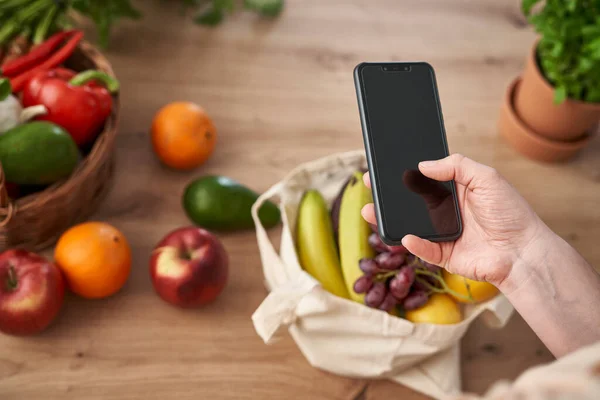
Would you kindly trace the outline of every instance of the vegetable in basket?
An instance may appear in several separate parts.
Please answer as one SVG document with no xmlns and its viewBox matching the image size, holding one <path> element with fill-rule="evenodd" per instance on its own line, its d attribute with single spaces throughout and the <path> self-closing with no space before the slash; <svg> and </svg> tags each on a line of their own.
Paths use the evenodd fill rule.
<svg viewBox="0 0 600 400">
<path fill-rule="evenodd" d="M 11 95 L 11 89 L 10 82 L 6 79 L 0 79 L 0 134 L 18 125 L 20 115 L 22 111 L 21 105 L 15 97 Z"/>
<path fill-rule="evenodd" d="M 0 46 L 4 45 L 15 39 L 20 39 L 37 44 L 43 42 L 48 35 L 64 29 L 69 29 L 77 22 L 71 17 L 75 14 L 89 18 L 95 23 L 98 33 L 100 45 L 104 47 L 108 46 L 110 30 L 117 21 L 124 18 L 133 19 L 140 19 L 141 13 L 132 5 L 130 0 L 3 0 L 0 3 Z M 194 20 L 197 24 L 210 25 L 215 25 L 221 22 L 227 13 L 231 13 L 235 8 L 235 0 L 181 0 L 178 5 L 183 7 L 185 11 L 190 11 L 195 15 Z M 244 0 L 245 8 L 266 16 L 273 17 L 280 13 L 284 4 L 284 0 Z"/>
<path fill-rule="evenodd" d="M 2 67 L 1 71 L 4 76 L 9 77 L 13 93 L 17 93 L 21 91 L 31 78 L 40 72 L 54 68 L 65 62 L 74 52 L 83 37 L 83 33 L 79 31 L 67 31 L 58 33 L 30 52 L 16 59 L 6 63 Z"/>
<path fill-rule="evenodd" d="M 38 117 L 38 119 L 52 122 L 66 129 L 74 139 L 76 144 L 81 147 L 92 142 L 100 131 L 111 113 L 113 104 L 111 93 L 115 93 L 119 88 L 119 83 L 116 79 L 101 71 L 90 70 L 79 73 L 62 68 L 44 71 L 34 76 L 27 84 L 23 92 L 22 102 L 25 107 L 44 105 L 49 112 L 45 115 Z M 101 82 L 104 86 L 100 85 L 96 82 Z"/>
<path fill-rule="evenodd" d="M 41 185 L 50 184 L 67 177 L 73 172 L 79 160 L 79 154 L 76 144 L 68 133 L 60 127 L 50 122 L 36 121 L 17 126 L 0 136 L 0 161 L 7 181 L 15 184 L 30 185 Z"/>
</svg>

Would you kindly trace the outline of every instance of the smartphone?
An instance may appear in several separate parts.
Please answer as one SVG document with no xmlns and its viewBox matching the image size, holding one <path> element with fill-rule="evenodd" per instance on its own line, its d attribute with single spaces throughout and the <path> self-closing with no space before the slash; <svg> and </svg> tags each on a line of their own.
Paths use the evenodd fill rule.
<svg viewBox="0 0 600 400">
<path fill-rule="evenodd" d="M 362 63 L 355 68 L 354 75 L 365 146 L 380 238 L 388 245 L 399 245 L 404 235 L 411 234 L 436 242 L 456 240 L 462 234 L 462 225 L 454 181 L 439 182 L 426 177 L 419 172 L 417 163 L 427 160 L 437 160 L 449 155 L 446 136 L 433 66 L 423 62 L 405 63 Z"/>
</svg>

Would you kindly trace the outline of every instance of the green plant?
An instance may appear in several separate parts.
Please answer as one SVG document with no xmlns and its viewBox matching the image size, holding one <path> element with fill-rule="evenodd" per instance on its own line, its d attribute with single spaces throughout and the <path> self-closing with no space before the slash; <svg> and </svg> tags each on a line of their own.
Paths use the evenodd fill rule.
<svg viewBox="0 0 600 400">
<path fill-rule="evenodd" d="M 92 20 L 97 28 L 100 45 L 104 47 L 108 46 L 110 31 L 113 25 L 123 18 L 132 19 L 139 19 L 142 15 L 129 0 L 0 0 L 0 46 L 4 45 L 18 37 L 24 38 L 35 43 L 40 43 L 50 34 L 57 30 L 71 27 L 77 24 L 71 17 L 73 13 L 77 13 Z M 234 11 L 236 3 L 242 0 L 179 0 L 185 12 L 192 13 L 196 23 L 207 25 L 216 25 L 222 21 L 225 15 Z M 243 0 L 244 7 L 263 15 L 272 17 L 278 15 L 283 8 L 284 0 Z"/>
<path fill-rule="evenodd" d="M 537 50 L 539 64 L 544 75 L 555 88 L 554 103 L 562 103 L 567 98 L 591 102 L 600 102 L 600 0 L 522 0 L 522 7 L 523 13 L 541 36 Z"/>
</svg>

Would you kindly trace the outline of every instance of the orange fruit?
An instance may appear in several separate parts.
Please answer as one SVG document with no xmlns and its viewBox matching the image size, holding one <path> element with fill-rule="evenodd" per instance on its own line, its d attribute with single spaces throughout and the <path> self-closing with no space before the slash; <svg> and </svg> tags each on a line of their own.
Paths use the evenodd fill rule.
<svg viewBox="0 0 600 400">
<path fill-rule="evenodd" d="M 56 246 L 54 255 L 56 264 L 62 270 L 70 288 L 73 292 L 83 297 L 92 299 L 107 297 L 117 292 L 127 281 L 131 268 L 131 250 L 125 237 L 119 230 L 108 224 L 100 222 L 88 222 L 72 227 L 61 236 Z"/>
<path fill-rule="evenodd" d="M 461 295 L 461 297 L 450 295 L 457 301 L 463 303 L 472 303 L 470 302 L 479 303 L 488 300 L 496 296 L 500 291 L 490 283 L 471 280 L 463 277 L 457 274 L 452 274 L 443 269 L 443 278 L 447 286 L 455 292 Z"/>
<path fill-rule="evenodd" d="M 204 163 L 211 155 L 214 149 L 217 138 L 216 128 L 207 113 L 199 106 L 190 102 L 175 102 L 167 105 L 157 112 L 152 123 L 151 134 L 154 151 L 160 160 L 169 167 L 177 169 L 192 169 Z"/>
</svg>

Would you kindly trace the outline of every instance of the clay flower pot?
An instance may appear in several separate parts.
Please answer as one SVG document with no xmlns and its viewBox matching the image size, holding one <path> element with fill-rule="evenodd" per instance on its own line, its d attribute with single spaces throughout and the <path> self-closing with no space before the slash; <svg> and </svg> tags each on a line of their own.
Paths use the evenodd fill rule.
<svg viewBox="0 0 600 400">
<path fill-rule="evenodd" d="M 537 41 L 533 47 L 527 60 L 521 84 L 517 86 L 514 103 L 517 114 L 523 123 L 539 134 L 549 139 L 564 141 L 570 141 L 577 140 L 594 129 L 600 118 L 600 103 L 592 103 L 568 99 L 559 105 L 553 103 L 554 89 L 543 75 L 539 67 L 537 56 Z"/>
<path fill-rule="evenodd" d="M 567 141 L 553 140 L 539 134 L 533 130 L 521 120 L 515 109 L 516 95 L 523 83 L 521 79 L 517 77 L 509 86 L 505 95 L 501 111 L 499 123 L 499 131 L 509 144 L 522 154 L 527 157 L 534 160 L 546 162 L 554 162 L 565 161 L 572 157 L 580 150 L 588 144 L 591 138 L 591 134 L 585 134 L 574 141 Z"/>
</svg>

